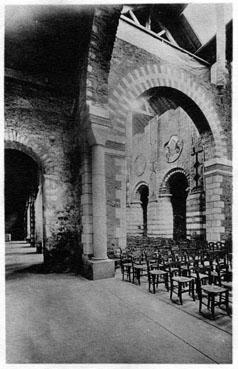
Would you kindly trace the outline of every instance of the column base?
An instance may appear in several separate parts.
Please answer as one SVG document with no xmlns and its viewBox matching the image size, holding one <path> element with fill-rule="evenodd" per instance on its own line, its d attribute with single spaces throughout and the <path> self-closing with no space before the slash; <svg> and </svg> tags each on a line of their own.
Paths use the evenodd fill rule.
<svg viewBox="0 0 238 369">
<path fill-rule="evenodd" d="M 100 279 L 113 278 L 115 275 L 115 264 L 114 260 L 110 259 L 103 260 L 99 260 L 91 259 L 93 260 L 88 260 L 88 265 L 90 266 L 91 272 L 90 279 L 96 280 Z"/>
</svg>

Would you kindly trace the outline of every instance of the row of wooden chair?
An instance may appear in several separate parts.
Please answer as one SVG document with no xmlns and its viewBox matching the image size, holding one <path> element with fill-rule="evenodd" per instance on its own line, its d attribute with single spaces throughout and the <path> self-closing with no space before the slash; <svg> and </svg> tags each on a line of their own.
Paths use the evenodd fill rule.
<svg viewBox="0 0 238 369">
<path fill-rule="evenodd" d="M 199 312 L 201 310 L 205 296 L 207 296 L 207 301 L 206 305 L 211 311 L 212 318 L 214 318 L 214 310 L 215 306 L 225 304 L 227 313 L 229 314 L 229 293 L 232 289 L 232 271 L 225 258 L 217 257 L 215 259 L 209 255 L 192 256 L 186 253 L 174 253 L 167 250 L 167 252 L 157 253 L 159 252 L 149 253 L 145 253 L 138 251 L 134 253 L 121 253 L 121 265 L 122 279 L 126 279 L 131 282 L 141 284 L 141 277 L 148 276 L 149 291 L 155 293 L 156 289 L 160 283 L 164 284 L 167 291 L 170 291 L 170 297 L 171 301 L 174 293 L 177 295 L 181 304 L 183 304 L 182 295 L 187 292 L 191 295 L 192 299 L 195 300 L 195 292 L 199 300 Z"/>
</svg>

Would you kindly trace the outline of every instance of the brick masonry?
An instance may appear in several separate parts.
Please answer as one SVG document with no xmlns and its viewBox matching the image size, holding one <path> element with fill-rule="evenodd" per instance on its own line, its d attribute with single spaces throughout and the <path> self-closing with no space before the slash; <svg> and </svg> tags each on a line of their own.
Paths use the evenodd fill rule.
<svg viewBox="0 0 238 369">
<path fill-rule="evenodd" d="M 218 157 L 230 159 L 231 153 L 229 142 L 231 137 L 230 96 L 230 84 L 223 92 L 222 98 L 215 87 L 210 84 L 208 80 L 198 78 L 196 74 L 192 75 L 191 70 L 187 72 L 178 65 L 172 67 L 157 57 L 131 44 L 120 39 L 116 39 L 112 57 L 112 64 L 109 77 L 109 109 L 113 130 L 118 135 L 131 134 L 129 126 L 132 107 L 137 98 L 147 90 L 159 86 L 164 86 L 177 89 L 190 98 L 201 111 L 207 122 L 209 128 L 202 132 L 198 122 L 191 122 L 192 135 L 195 143 L 201 143 L 205 150 L 198 159 L 203 163 L 204 157 L 208 160 Z M 191 144 L 190 142 L 188 153 L 184 151 L 184 153 L 175 164 L 175 167 L 181 167 L 187 174 L 190 190 L 187 200 L 187 236 L 190 237 L 195 234 L 204 237 L 206 232 L 206 205 L 210 205 L 205 199 L 203 190 L 196 193 L 191 192 L 195 183 L 190 183 L 196 173 L 191 160 Z M 133 158 L 129 157 L 127 164 L 130 185 L 127 185 L 127 194 L 132 202 L 131 207 L 127 207 L 128 231 L 137 234 L 141 233 L 141 215 L 138 204 L 134 204 L 131 195 L 138 184 L 131 170 L 131 166 L 137 155 L 138 147 L 144 148 L 143 154 L 147 159 L 148 153 L 145 133 L 144 137 L 137 135 L 138 142 L 127 143 L 126 151 L 128 155 L 128 147 L 133 146 Z M 154 219 L 151 232 L 158 232 L 158 227 L 162 229 L 163 225 L 158 226 L 159 203 L 157 199 L 157 203 L 148 205 L 148 213 L 157 217 L 157 226 Z M 163 183 L 163 179 L 170 168 L 160 164 L 157 179 L 157 192 Z M 227 199 L 226 212 L 226 230 L 230 228 L 230 210 Z M 149 165 L 143 175 L 137 180 L 149 183 Z M 169 118 L 165 124 L 163 130 L 171 135 L 177 130 L 168 125 Z M 213 226 L 218 240 L 225 231 L 222 227 L 219 232 L 214 218 Z M 160 146 L 160 157 L 163 157 L 162 143 Z M 183 139 L 187 143 L 192 138 L 187 136 Z M 171 229 L 164 232 L 169 237 L 171 233 Z M 196 133 L 196 123 L 200 133 Z M 172 211 L 168 209 L 169 214 Z"/>
<path fill-rule="evenodd" d="M 172 99 L 175 90 L 187 96 L 189 102 L 195 105 L 205 118 L 207 126 L 201 128 L 198 121 L 191 125 L 191 120 L 180 108 L 175 115 L 171 105 L 159 122 L 161 127 L 159 148 L 158 173 L 151 179 L 151 168 L 139 180 L 155 187 L 155 199 L 150 201 L 148 211 L 153 219 L 150 230 L 151 234 L 172 237 L 171 203 L 162 190 L 166 185 L 166 178 L 179 169 L 188 179 L 190 192 L 194 186 L 191 179 L 194 175 L 190 152 L 192 136 L 198 142 L 198 129 L 201 133 L 200 138 L 204 147 L 206 160 L 219 158 L 231 159 L 231 148 L 230 84 L 221 94 L 207 80 L 191 70 L 187 73 L 184 66 L 172 65 L 150 53 L 118 38 L 114 44 L 121 6 L 114 7 L 98 7 L 92 16 L 91 23 L 92 31 L 88 38 L 89 46 L 85 47 L 81 62 L 78 94 L 74 100 L 33 84 L 8 80 L 5 90 L 6 112 L 5 110 L 6 147 L 24 151 L 38 163 L 44 179 L 44 215 L 45 249 L 48 255 L 55 257 L 53 250 L 62 248 L 67 251 L 61 263 L 69 264 L 69 254 L 73 256 L 82 253 L 87 257 L 93 255 L 92 212 L 92 157 L 87 134 L 91 123 L 87 116 L 91 106 L 103 108 L 110 115 L 108 119 L 98 113 L 97 125 L 102 125 L 107 121 L 108 135 L 105 145 L 108 249 L 113 245 L 126 246 L 126 225 L 134 223 L 135 230 L 139 208 L 135 201 L 134 214 L 127 211 L 139 181 L 128 170 L 139 153 L 136 148 L 132 154 L 126 138 L 130 133 L 132 105 L 138 97 L 146 91 L 159 86 L 168 88 Z M 230 174 L 221 174 L 217 168 L 211 168 L 206 172 L 205 185 L 209 187 L 205 210 L 202 192 L 195 194 L 191 192 L 187 200 L 187 223 L 190 234 L 194 231 L 204 232 L 205 215 L 207 223 L 206 230 L 209 239 L 227 237 L 231 230 L 231 185 Z M 175 132 L 184 135 L 183 139 L 186 144 L 180 157 L 175 163 L 169 164 L 164 161 L 163 145 Z M 135 145 L 141 143 L 144 148 L 143 155 L 148 155 L 145 137 L 139 137 Z M 189 127 L 191 135 L 187 137 L 185 131 L 179 125 L 179 119 Z M 125 154 L 129 156 L 129 161 L 125 161 Z M 69 235 L 69 240 L 64 239 L 65 235 Z"/>
<path fill-rule="evenodd" d="M 56 257 L 56 250 L 66 248 L 68 254 L 80 253 L 80 223 L 78 201 L 76 194 L 75 187 L 78 174 L 77 164 L 78 160 L 78 151 L 73 144 L 73 139 L 71 135 L 72 123 L 70 115 L 70 100 L 65 97 L 57 97 L 48 91 L 41 88 L 23 84 L 14 80 L 7 80 L 5 87 L 5 148 L 19 150 L 24 152 L 33 158 L 38 164 L 41 173 L 43 184 L 44 214 L 43 213 L 44 225 L 44 248 L 45 258 L 50 262 L 51 256 Z M 64 268 L 61 264 L 60 268 Z"/>
</svg>

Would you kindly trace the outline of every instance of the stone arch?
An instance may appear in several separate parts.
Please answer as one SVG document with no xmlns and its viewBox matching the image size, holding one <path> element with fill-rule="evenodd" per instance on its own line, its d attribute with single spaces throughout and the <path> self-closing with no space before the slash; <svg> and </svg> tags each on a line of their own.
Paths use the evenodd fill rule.
<svg viewBox="0 0 238 369">
<path fill-rule="evenodd" d="M 13 129 L 7 129 L 5 132 L 5 149 L 13 149 L 21 151 L 28 155 L 38 164 L 39 168 L 43 174 L 52 173 L 53 165 L 48 153 L 42 145 L 38 143 L 34 142 L 34 140 L 28 138 L 24 135 L 17 131 Z"/>
<path fill-rule="evenodd" d="M 149 184 L 145 181 L 141 181 L 137 183 L 134 187 L 132 191 L 132 199 L 130 200 L 134 201 L 138 201 L 137 195 L 138 191 L 141 186 L 145 186 L 148 187 L 149 190 Z"/>
<path fill-rule="evenodd" d="M 185 97 L 191 101 L 205 119 L 213 136 L 215 145 L 214 157 L 227 157 L 227 153 L 226 138 L 223 132 L 222 125 L 219 117 L 216 111 L 212 97 L 207 90 L 192 77 L 185 72 L 165 65 L 153 64 L 155 65 L 146 65 L 129 73 L 123 78 L 118 86 L 114 90 L 109 101 L 109 111 L 117 114 L 117 118 L 114 121 L 119 130 L 125 130 L 125 124 L 128 114 L 131 109 L 132 102 L 148 90 L 158 87 L 174 89 L 176 91 L 182 93 Z"/>
<path fill-rule="evenodd" d="M 27 225 L 27 238 L 28 236 L 30 241 L 34 246 L 35 242 L 41 242 L 44 248 L 45 238 L 45 213 L 44 209 L 45 205 L 45 198 L 44 189 L 46 180 L 47 173 L 52 172 L 52 168 L 51 161 L 48 154 L 45 154 L 46 150 L 43 146 L 35 143 L 34 140 L 30 140 L 25 136 L 13 129 L 8 128 L 5 132 L 5 139 L 4 145 L 5 150 L 14 150 L 25 155 L 30 158 L 35 162 L 37 169 L 37 184 L 38 190 L 34 194 L 29 192 L 29 197 L 27 207 L 27 219 L 31 219 L 30 218 L 32 213 L 32 203 L 34 210 L 34 227 L 35 231 L 28 233 L 31 226 Z M 35 206 L 37 206 L 37 213 L 35 210 Z M 29 221 L 27 220 L 27 224 Z"/>
<path fill-rule="evenodd" d="M 187 201 L 189 190 L 189 173 L 182 168 L 177 167 L 172 169 L 167 172 L 163 179 L 160 191 L 160 200 L 167 197 L 167 208 L 171 209 L 167 214 L 167 220 L 171 227 L 171 233 L 175 240 L 184 239 L 187 237 L 188 230 L 187 229 L 187 220 L 188 216 L 187 209 Z"/>
<path fill-rule="evenodd" d="M 189 186 L 190 180 L 190 175 L 188 171 L 180 167 L 176 167 L 168 171 L 165 175 L 161 183 L 159 191 L 159 195 L 161 195 L 166 192 L 168 192 L 168 183 L 170 178 L 175 174 L 179 173 L 184 174 L 187 180 Z"/>
</svg>

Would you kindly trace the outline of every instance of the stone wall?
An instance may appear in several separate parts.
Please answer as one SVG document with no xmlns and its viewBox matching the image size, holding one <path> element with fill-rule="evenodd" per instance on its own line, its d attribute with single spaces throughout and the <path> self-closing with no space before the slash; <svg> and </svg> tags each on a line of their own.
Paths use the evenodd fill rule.
<svg viewBox="0 0 238 369">
<path fill-rule="evenodd" d="M 69 261 L 70 255 L 77 251 L 80 246 L 79 232 L 80 228 L 79 209 L 80 199 L 76 199 L 75 186 L 78 175 L 78 167 L 80 162 L 79 151 L 73 144 L 73 139 L 71 134 L 72 124 L 70 113 L 71 101 L 65 97 L 60 97 L 44 88 L 19 81 L 8 79 L 5 86 L 5 132 L 6 148 L 13 148 L 17 150 L 23 150 L 37 161 L 42 176 L 44 211 L 44 234 L 45 260 L 51 262 L 51 256 L 55 257 L 54 264 L 57 264 L 57 254 L 61 257 L 60 263 L 66 265 L 59 265 L 59 269 L 64 268 Z"/>
<path fill-rule="evenodd" d="M 141 48 L 136 44 L 140 42 L 139 38 L 134 42 L 131 36 L 122 33 L 119 26 L 117 37 L 114 47 L 109 78 L 109 108 L 113 131 L 118 137 L 133 134 L 130 126 L 132 110 L 137 97 L 155 86 L 168 86 L 180 90 L 195 102 L 211 128 L 202 129 L 198 120 L 190 124 L 196 132 L 196 123 L 201 135 L 195 134 L 193 144 L 201 144 L 205 151 L 199 155 L 199 161 L 208 160 L 218 157 L 230 159 L 231 155 L 231 88 L 229 82 L 226 89 L 222 91 L 222 96 L 216 87 L 211 84 L 209 78 L 209 69 L 203 66 L 199 67 L 199 62 L 192 62 L 181 55 L 177 58 L 179 52 L 173 51 L 176 55 L 176 65 L 169 65 L 172 60 L 169 53 L 169 64 L 163 51 L 159 57 L 157 50 L 153 53 Z M 203 191 L 195 191 L 187 197 L 187 227 L 188 237 L 197 234 L 204 238 L 206 228 L 206 205 Z M 195 174 L 194 164 L 191 155 L 191 142 L 189 143 L 190 152 L 184 153 L 176 163 L 174 167 L 181 166 L 189 175 L 189 182 L 190 190 L 194 188 L 193 178 Z M 127 218 L 133 229 L 139 233 L 142 231 L 135 224 L 141 225 L 141 212 L 140 204 L 132 204 L 127 210 Z M 129 157 L 127 176 L 129 176 L 127 194 L 132 202 L 131 196 L 136 185 L 136 180 L 131 175 L 130 170 L 133 160 Z M 127 156 L 132 145 L 135 151 L 135 156 L 138 156 L 138 147 L 144 147 L 143 155 L 148 156 L 148 151 L 141 140 L 132 144 L 127 140 L 126 151 Z M 164 175 L 174 166 L 166 165 L 158 174 L 157 183 L 158 189 Z M 231 215 L 229 205 L 226 205 L 226 229 L 231 228 L 230 223 Z M 158 203 L 152 208 L 152 201 L 147 210 L 158 217 Z M 146 171 L 138 180 L 149 183 L 149 177 L 145 175 Z M 169 124 L 164 126 L 164 130 L 172 134 L 173 130 Z M 166 237 L 171 237 L 171 228 L 165 230 Z M 188 134 L 184 141 L 188 144 L 191 139 Z M 163 157 L 162 143 L 159 157 Z M 168 226 L 168 222 L 164 222 L 163 228 Z M 221 236 L 216 233 L 217 239 Z"/>
<path fill-rule="evenodd" d="M 188 182 L 188 194 L 186 210 L 187 212 L 187 236 L 190 237 L 195 232 L 200 235 L 205 233 L 205 206 L 201 190 L 194 194 L 193 189 L 197 186 L 194 179 L 195 173 L 195 157 L 192 150 L 200 141 L 198 132 L 191 119 L 180 107 L 174 110 L 169 110 L 159 117 L 156 116 L 150 120 L 144 128 L 144 133 L 137 133 L 132 138 L 132 150 L 129 157 L 127 158 L 129 171 L 130 200 L 131 204 L 128 208 L 128 216 L 127 233 L 141 235 L 143 228 L 142 207 L 136 196 L 135 190 L 139 187 L 140 184 L 146 183 L 149 188 L 149 198 L 147 223 L 148 229 L 148 235 L 157 235 L 163 237 L 173 237 L 173 212 L 171 202 L 171 195 L 167 184 L 170 177 L 174 174 L 179 173 L 183 173 Z M 168 153 L 165 146 L 169 141 L 171 137 L 177 137 L 182 145 L 182 149 L 179 156 L 176 160 L 169 162 L 166 156 Z M 198 154 L 200 180 L 198 185 L 203 189 L 202 178 L 202 167 L 204 159 L 204 151 Z M 141 119 L 132 121 L 135 126 L 139 122 L 141 125 Z"/>
</svg>

